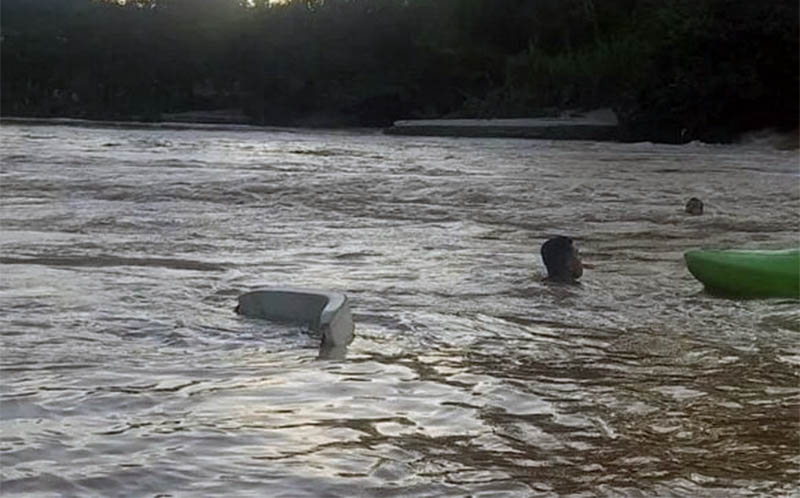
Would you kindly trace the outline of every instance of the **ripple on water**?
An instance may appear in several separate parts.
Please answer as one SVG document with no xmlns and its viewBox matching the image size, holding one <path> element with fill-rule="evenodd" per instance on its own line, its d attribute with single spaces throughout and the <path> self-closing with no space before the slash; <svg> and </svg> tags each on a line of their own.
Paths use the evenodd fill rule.
<svg viewBox="0 0 800 498">
<path fill-rule="evenodd" d="M 279 131 L 124 130 L 3 125 L 3 256 L 0 260 L 0 375 L 0 479 L 4 495 L 137 496 L 141 495 L 310 496 L 740 496 L 791 495 L 799 478 L 796 442 L 800 371 L 796 300 L 731 301 L 706 296 L 684 268 L 681 253 L 694 247 L 795 247 L 800 205 L 795 155 L 749 147 L 386 137 L 375 133 Z M 238 294 L 264 284 L 330 288 L 348 293 L 358 330 L 345 362 L 316 361 L 318 338 L 306 330 L 241 318 L 232 311 Z M 562 233 L 572 235 L 595 268 L 586 272 L 581 286 L 544 285 L 538 247 L 546 237 Z M 695 194 L 707 203 L 704 217 L 685 217 L 681 206 Z"/>
</svg>

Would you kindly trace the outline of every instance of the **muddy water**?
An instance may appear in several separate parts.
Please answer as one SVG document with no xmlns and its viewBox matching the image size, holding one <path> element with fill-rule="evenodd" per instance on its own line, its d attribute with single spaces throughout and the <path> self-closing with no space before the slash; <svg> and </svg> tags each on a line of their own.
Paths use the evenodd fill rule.
<svg viewBox="0 0 800 498">
<path fill-rule="evenodd" d="M 1 154 L 0 353 L 0 490 L 7 496 L 778 496 L 795 493 L 800 473 L 800 310 L 789 300 L 732 301 L 707 296 L 681 263 L 682 251 L 699 247 L 797 247 L 800 227 L 800 176 L 797 154 L 757 146 L 662 145 L 387 137 L 374 133 L 283 131 L 123 130 L 3 125 Z M 349 294 L 358 334 L 343 362 L 316 361 L 317 339 L 303 330 L 244 319 L 232 313 L 238 294 L 264 284 L 321 287 Z M 554 233 L 573 235 L 592 269 L 578 288 L 543 285 L 538 245 Z M 685 216 L 681 206 L 692 195 L 707 202 L 704 217 Z"/>
</svg>

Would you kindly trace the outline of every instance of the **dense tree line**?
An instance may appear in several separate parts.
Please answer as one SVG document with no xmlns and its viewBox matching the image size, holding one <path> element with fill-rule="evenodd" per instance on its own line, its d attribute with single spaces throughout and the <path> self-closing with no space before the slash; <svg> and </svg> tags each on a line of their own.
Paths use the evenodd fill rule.
<svg viewBox="0 0 800 498">
<path fill-rule="evenodd" d="M 644 137 L 672 141 L 729 138 L 739 131 L 768 127 L 791 128 L 798 126 L 798 4 L 796 0 L 336 0 L 295 0 L 279 3 L 262 0 L 3 0 L 0 11 L 2 115 L 160 120 L 165 114 L 191 110 L 238 109 L 254 124 L 385 125 L 398 118 L 453 116 L 476 117 L 522 117 L 565 109 L 613 106 L 628 127 Z"/>
</svg>

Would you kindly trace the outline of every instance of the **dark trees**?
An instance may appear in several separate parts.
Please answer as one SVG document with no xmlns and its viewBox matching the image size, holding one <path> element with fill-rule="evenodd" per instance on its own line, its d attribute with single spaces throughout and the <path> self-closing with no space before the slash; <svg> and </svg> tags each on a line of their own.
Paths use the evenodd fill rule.
<svg viewBox="0 0 800 498">
<path fill-rule="evenodd" d="M 650 138 L 677 141 L 699 138 L 723 140 L 742 130 L 769 126 L 796 127 L 798 118 L 798 8 L 796 0 L 751 1 L 747 0 L 293 0 L 282 4 L 249 0 L 3 0 L 0 15 L 2 31 L 2 114 L 70 117 L 160 119 L 163 114 L 190 110 L 238 108 L 255 123 L 303 125 L 386 125 L 394 119 L 451 115 L 490 117 L 530 116 L 548 109 L 615 106 L 624 121 Z"/>
</svg>

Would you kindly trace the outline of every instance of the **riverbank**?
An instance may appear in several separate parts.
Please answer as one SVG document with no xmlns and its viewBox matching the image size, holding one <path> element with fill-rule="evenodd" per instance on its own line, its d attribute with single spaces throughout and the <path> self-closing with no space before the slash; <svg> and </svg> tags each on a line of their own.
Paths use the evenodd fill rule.
<svg viewBox="0 0 800 498">
<path fill-rule="evenodd" d="M 0 124 L 35 125 L 55 125 L 92 128 L 137 129 L 189 130 L 226 131 L 226 130 L 251 131 L 278 130 L 282 127 L 259 126 L 240 123 L 226 123 L 222 122 L 216 123 L 184 121 L 151 121 L 94 120 L 71 118 L 60 118 L 52 117 L 44 118 L 22 117 L 11 117 L 1 116 Z"/>
<path fill-rule="evenodd" d="M 402 136 L 431 136 L 454 137 L 545 139 L 550 140 L 580 140 L 625 142 L 637 141 L 616 122 L 616 118 L 610 110 L 600 110 L 578 115 L 574 114 L 548 118 L 492 119 L 449 119 L 403 120 L 395 122 L 391 127 L 382 129 L 383 134 Z M 191 121 L 187 119 L 180 121 L 90 120 L 86 119 L 49 117 L 45 118 L 0 116 L 0 124 L 33 125 L 52 125 L 90 128 L 225 131 L 270 131 L 301 132 L 307 130 L 355 130 L 378 133 L 381 129 L 335 125 L 323 126 L 304 125 L 292 126 L 256 125 L 238 122 L 219 122 Z M 767 146 L 779 150 L 798 150 L 800 146 L 800 133 L 797 129 L 788 132 L 768 129 L 744 133 L 731 143 Z"/>
<path fill-rule="evenodd" d="M 616 116 L 610 109 L 599 109 L 583 113 L 566 112 L 557 117 L 511 119 L 451 119 L 405 120 L 396 121 L 392 126 L 383 131 L 390 135 L 405 135 L 504 138 L 518 138 L 568 140 L 622 141 L 624 136 Z"/>
<path fill-rule="evenodd" d="M 391 127 L 382 129 L 386 135 L 503 138 L 614 141 L 622 141 L 622 136 L 618 126 L 607 118 L 599 118 L 595 116 L 565 116 L 567 117 L 510 119 L 449 119 L 403 120 L 395 122 Z M 232 120 L 209 121 L 204 119 L 191 120 L 188 113 L 177 118 L 164 121 L 108 120 L 97 120 L 56 117 L 0 117 L 0 124 L 35 125 L 52 125 L 94 128 L 226 131 L 267 131 L 297 129 L 354 129 L 346 126 L 280 126 L 254 125 Z"/>
</svg>

